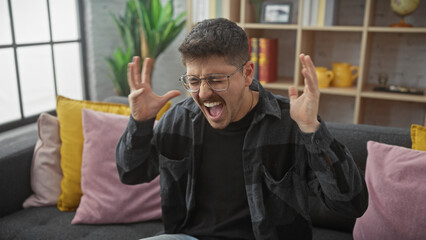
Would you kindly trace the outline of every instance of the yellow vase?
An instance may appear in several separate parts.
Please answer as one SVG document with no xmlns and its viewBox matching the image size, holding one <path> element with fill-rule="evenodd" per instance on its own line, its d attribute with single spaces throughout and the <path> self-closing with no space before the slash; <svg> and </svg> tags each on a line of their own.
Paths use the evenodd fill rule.
<svg viewBox="0 0 426 240">
<path fill-rule="evenodd" d="M 351 87 L 353 84 L 354 80 L 358 77 L 359 73 L 359 67 L 357 66 L 352 66 L 348 63 L 338 63 L 336 62 L 332 64 L 333 66 L 333 70 L 335 78 L 332 82 L 332 86 L 341 87 Z"/>
<path fill-rule="evenodd" d="M 325 88 L 329 87 L 330 83 L 334 78 L 334 73 L 326 68 L 327 67 L 316 67 L 316 72 L 319 84 L 319 88 Z"/>
</svg>

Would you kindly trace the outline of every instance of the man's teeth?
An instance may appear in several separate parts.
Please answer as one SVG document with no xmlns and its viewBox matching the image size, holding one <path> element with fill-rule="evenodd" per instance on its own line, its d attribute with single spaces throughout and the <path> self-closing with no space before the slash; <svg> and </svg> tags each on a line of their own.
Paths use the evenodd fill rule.
<svg viewBox="0 0 426 240">
<path fill-rule="evenodd" d="M 206 107 L 210 107 L 208 108 L 212 107 L 217 106 L 221 104 L 220 102 L 205 102 L 204 105 Z"/>
</svg>

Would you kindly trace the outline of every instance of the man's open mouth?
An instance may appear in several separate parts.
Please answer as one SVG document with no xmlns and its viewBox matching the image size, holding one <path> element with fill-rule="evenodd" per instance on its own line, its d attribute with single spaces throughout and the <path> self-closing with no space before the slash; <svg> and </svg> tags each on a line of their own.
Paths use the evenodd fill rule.
<svg viewBox="0 0 426 240">
<path fill-rule="evenodd" d="M 220 102 L 204 102 L 204 105 L 206 109 L 209 116 L 214 120 L 218 119 L 221 115 L 223 111 L 224 105 Z"/>
</svg>

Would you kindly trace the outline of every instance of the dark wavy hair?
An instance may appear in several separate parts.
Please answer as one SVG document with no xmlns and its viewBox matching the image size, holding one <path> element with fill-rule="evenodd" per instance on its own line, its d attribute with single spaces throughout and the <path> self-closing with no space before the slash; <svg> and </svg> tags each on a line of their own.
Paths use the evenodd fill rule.
<svg viewBox="0 0 426 240">
<path fill-rule="evenodd" d="M 186 65 L 186 63 L 194 60 L 203 59 L 214 56 L 224 57 L 226 63 L 239 67 L 250 59 L 249 46 L 248 38 L 244 30 L 235 23 L 227 19 L 221 18 L 209 19 L 197 23 L 187 36 L 179 48 L 181 55 L 183 64 Z"/>
</svg>

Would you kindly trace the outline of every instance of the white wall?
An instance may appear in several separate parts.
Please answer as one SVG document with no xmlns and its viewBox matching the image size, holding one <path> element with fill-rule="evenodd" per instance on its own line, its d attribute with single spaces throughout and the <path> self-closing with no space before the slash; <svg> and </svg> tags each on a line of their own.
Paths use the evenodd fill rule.
<svg viewBox="0 0 426 240">
<path fill-rule="evenodd" d="M 112 19 L 111 14 L 118 15 L 123 15 L 126 3 L 124 0 L 87 0 L 85 3 L 85 21 L 87 44 L 88 70 L 89 92 L 91 100 L 97 101 L 101 101 L 107 97 L 116 95 L 113 85 L 108 75 L 110 71 L 105 61 L 105 57 L 111 57 L 114 51 L 121 43 L 120 37 Z M 155 64 L 152 80 L 154 91 L 158 94 L 163 94 L 168 91 L 174 89 L 182 90 L 182 96 L 174 100 L 174 102 L 181 100 L 185 96 L 185 92 L 178 83 L 178 77 L 186 71 L 181 62 L 178 47 L 183 40 L 186 34 L 186 28 L 184 28 L 180 34 L 170 46 L 160 55 Z M 175 16 L 186 9 L 186 0 L 174 0 L 175 12 Z"/>
</svg>

